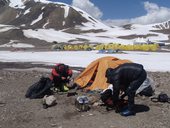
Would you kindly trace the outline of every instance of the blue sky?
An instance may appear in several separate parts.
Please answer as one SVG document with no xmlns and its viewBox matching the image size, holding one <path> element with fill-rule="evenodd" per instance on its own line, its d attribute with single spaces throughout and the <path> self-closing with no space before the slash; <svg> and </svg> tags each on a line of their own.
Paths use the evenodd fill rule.
<svg viewBox="0 0 170 128">
<path fill-rule="evenodd" d="M 115 24 L 122 24 L 126 22 L 132 23 L 147 24 L 161 22 L 168 20 L 170 20 L 170 0 L 50 0 L 52 1 L 61 2 L 78 7 L 87 12 L 91 15 L 97 19 L 101 20 L 105 22 L 109 22 Z"/>
</svg>

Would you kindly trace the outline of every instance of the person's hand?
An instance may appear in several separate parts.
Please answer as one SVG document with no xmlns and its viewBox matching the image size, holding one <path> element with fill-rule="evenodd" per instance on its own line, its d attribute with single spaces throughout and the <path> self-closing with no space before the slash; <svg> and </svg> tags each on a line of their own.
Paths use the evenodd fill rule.
<svg viewBox="0 0 170 128">
<path fill-rule="evenodd" d="M 66 77 L 61 77 L 62 80 L 66 80 Z"/>
</svg>

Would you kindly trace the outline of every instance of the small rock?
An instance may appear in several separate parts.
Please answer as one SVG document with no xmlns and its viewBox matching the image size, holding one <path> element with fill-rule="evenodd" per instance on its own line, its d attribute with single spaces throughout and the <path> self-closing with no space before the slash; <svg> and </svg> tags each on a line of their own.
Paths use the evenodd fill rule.
<svg viewBox="0 0 170 128">
<path fill-rule="evenodd" d="M 50 123 L 51 127 L 56 127 L 58 125 L 56 124 L 51 124 Z"/>
<path fill-rule="evenodd" d="M 99 106 L 103 103 L 99 102 L 95 102 L 93 105 L 94 107 Z"/>
<path fill-rule="evenodd" d="M 90 113 L 89 116 L 93 116 L 95 114 Z"/>
</svg>

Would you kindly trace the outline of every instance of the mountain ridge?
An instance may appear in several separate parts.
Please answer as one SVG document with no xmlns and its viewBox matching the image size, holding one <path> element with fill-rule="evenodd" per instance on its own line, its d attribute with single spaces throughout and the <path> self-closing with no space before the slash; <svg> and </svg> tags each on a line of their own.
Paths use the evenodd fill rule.
<svg viewBox="0 0 170 128">
<path fill-rule="evenodd" d="M 115 26 L 112 28 L 108 26 L 97 20 L 82 10 L 64 3 L 47 1 L 48 0 L 0 0 L 0 3 L 4 3 L 0 7 L 0 24 L 10 25 L 14 27 L 8 30 L 9 27 L 0 26 L 0 36 L 3 41 L 0 41 L 2 45 L 5 38 L 9 43 L 11 39 L 12 40 L 16 39 L 23 42 L 30 40 L 34 42 L 34 40 L 41 40 L 38 42 L 44 41 L 48 44 L 53 41 L 75 43 L 73 42 L 84 43 L 107 43 L 114 42 L 121 43 L 121 42 L 126 44 L 131 43 L 137 38 L 141 37 L 155 41 L 159 41 L 170 42 L 169 36 L 170 34 L 170 21 L 162 23 L 150 25 L 127 25 L 120 27 Z M 16 33 L 20 33 L 19 36 L 15 37 Z M 5 28 L 7 31 L 5 32 L 1 30 Z"/>
</svg>

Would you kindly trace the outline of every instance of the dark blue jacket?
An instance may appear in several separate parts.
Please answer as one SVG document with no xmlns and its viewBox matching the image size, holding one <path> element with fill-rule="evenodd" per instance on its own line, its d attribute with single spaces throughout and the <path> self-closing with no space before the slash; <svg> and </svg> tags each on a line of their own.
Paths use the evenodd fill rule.
<svg viewBox="0 0 170 128">
<path fill-rule="evenodd" d="M 126 63 L 124 64 L 123 64 L 114 69 L 110 68 L 108 68 L 106 72 L 107 82 L 111 84 L 113 84 L 113 95 L 115 96 L 113 96 L 115 100 L 118 100 L 118 96 L 120 91 L 121 90 L 125 91 L 128 87 L 132 81 L 136 80 L 144 70 L 142 65 L 141 64 L 131 63 Z"/>
</svg>

